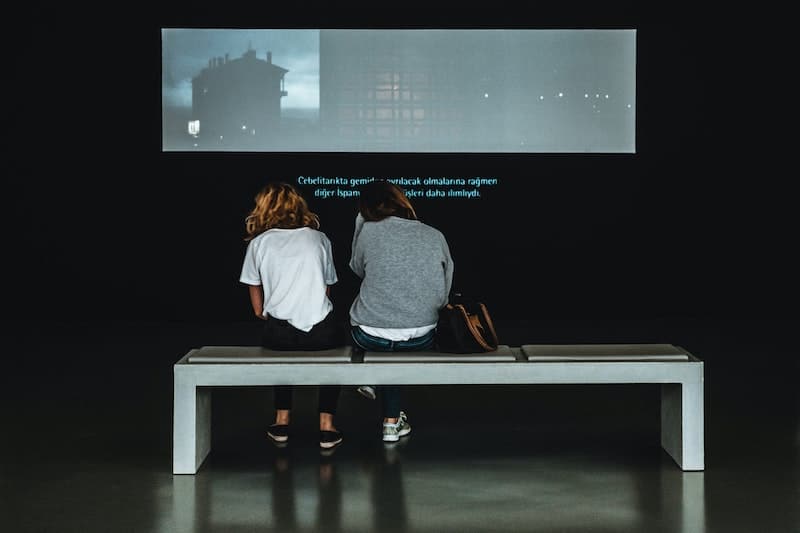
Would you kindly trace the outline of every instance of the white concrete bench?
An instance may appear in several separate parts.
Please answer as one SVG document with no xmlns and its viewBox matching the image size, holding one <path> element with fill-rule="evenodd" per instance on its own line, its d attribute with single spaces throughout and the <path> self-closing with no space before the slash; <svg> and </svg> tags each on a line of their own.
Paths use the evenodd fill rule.
<svg viewBox="0 0 800 533">
<path fill-rule="evenodd" d="M 419 385 L 528 384 L 661 384 L 661 445 L 684 471 L 704 470 L 704 377 L 703 362 L 682 348 L 669 344 L 614 344 L 536 345 L 528 344 L 517 347 L 501 345 L 496 352 L 473 354 L 448 354 L 436 352 L 353 353 L 350 347 L 314 352 L 281 352 L 246 346 L 208 346 L 191 350 L 174 365 L 173 474 L 195 474 L 210 451 L 212 387 L 338 384 L 342 385 L 381 384 Z"/>
</svg>

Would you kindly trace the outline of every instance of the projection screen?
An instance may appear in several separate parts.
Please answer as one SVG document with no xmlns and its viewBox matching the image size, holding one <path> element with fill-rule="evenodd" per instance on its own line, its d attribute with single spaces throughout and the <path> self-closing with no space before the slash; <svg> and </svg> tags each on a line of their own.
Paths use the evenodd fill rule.
<svg viewBox="0 0 800 533">
<path fill-rule="evenodd" d="M 162 28 L 162 151 L 536 153 L 636 153 L 636 29 L 220 29 Z"/>
</svg>

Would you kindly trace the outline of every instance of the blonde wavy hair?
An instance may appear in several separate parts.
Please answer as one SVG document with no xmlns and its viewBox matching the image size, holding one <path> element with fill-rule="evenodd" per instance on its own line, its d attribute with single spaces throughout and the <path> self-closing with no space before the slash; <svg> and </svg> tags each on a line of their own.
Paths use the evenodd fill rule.
<svg viewBox="0 0 800 533">
<path fill-rule="evenodd" d="M 272 228 L 291 229 L 307 227 L 319 229 L 320 225 L 319 216 L 310 211 L 306 201 L 298 191 L 292 185 L 282 182 L 274 182 L 268 184 L 261 189 L 255 197 L 255 206 L 245 219 L 246 241 L 250 240 L 262 233 Z"/>
</svg>

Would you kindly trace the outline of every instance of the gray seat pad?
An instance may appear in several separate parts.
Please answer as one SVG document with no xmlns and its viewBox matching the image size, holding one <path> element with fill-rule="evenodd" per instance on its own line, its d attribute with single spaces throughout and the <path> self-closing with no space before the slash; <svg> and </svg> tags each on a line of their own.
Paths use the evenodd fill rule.
<svg viewBox="0 0 800 533">
<path fill-rule="evenodd" d="M 496 351 L 492 352 L 486 352 L 462 354 L 445 353 L 434 351 L 426 351 L 416 352 L 412 351 L 404 352 L 379 352 L 367 351 L 364 355 L 364 363 L 392 363 L 407 362 L 418 363 L 441 362 L 513 362 L 517 360 L 515 354 L 508 345 L 499 345 Z"/>
<path fill-rule="evenodd" d="M 521 346 L 521 353 L 529 361 L 689 361 L 689 354 L 681 348 L 670 344 L 602 344 L 540 345 L 527 344 Z"/>
<path fill-rule="evenodd" d="M 331 349 L 316 351 L 287 351 L 271 350 L 255 346 L 206 346 L 193 350 L 188 357 L 188 363 L 329 363 L 350 363 L 352 354 L 352 349 L 349 345 Z"/>
</svg>

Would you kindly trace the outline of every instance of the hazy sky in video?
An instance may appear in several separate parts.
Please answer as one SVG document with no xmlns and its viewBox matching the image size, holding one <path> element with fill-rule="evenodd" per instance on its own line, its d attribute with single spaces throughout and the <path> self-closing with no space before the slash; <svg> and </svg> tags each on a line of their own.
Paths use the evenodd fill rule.
<svg viewBox="0 0 800 533">
<path fill-rule="evenodd" d="M 497 73 L 508 70 L 507 78 L 524 81 L 524 89 L 539 93 L 534 96 L 541 99 L 570 97 L 579 98 L 618 98 L 625 97 L 632 104 L 635 85 L 635 35 L 634 31 L 598 30 L 332 30 L 343 32 L 417 33 L 423 41 L 424 34 L 445 31 L 464 44 L 464 53 L 458 60 L 469 64 L 470 37 L 483 31 L 502 35 L 503 39 L 496 39 L 498 59 L 506 64 L 497 64 Z M 284 79 L 287 94 L 281 105 L 288 108 L 317 108 L 319 103 L 319 29 L 164 29 L 162 33 L 162 78 L 165 104 L 191 106 L 191 78 L 200 73 L 212 57 L 240 58 L 249 48 L 255 50 L 257 57 L 264 60 L 268 51 L 272 52 L 272 63 L 289 70 Z"/>
<path fill-rule="evenodd" d="M 191 79 L 199 74 L 212 57 L 224 57 L 227 53 L 230 59 L 240 58 L 247 50 L 254 49 L 259 59 L 266 60 L 267 52 L 272 52 L 272 62 L 276 65 L 289 70 L 284 79 L 288 95 L 282 99 L 282 106 L 292 108 L 317 108 L 319 104 L 319 30 L 265 29 L 162 29 L 162 87 L 165 104 L 186 107 L 191 107 Z"/>
</svg>

